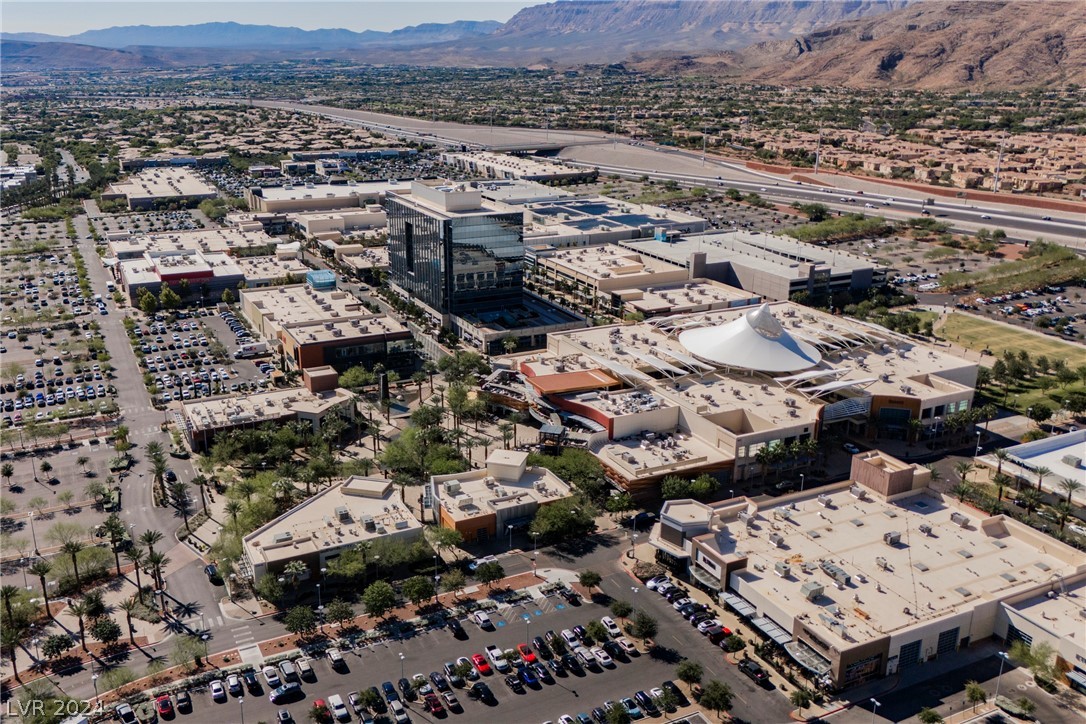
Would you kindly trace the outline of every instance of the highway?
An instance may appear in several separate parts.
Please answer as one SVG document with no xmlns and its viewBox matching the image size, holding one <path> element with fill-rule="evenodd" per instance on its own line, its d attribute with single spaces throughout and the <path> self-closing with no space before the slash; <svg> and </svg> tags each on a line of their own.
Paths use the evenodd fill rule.
<svg viewBox="0 0 1086 724">
<path fill-rule="evenodd" d="M 672 180 L 684 186 L 734 187 L 744 192 L 756 192 L 768 200 L 784 204 L 821 202 L 836 211 L 875 214 L 896 220 L 916 217 L 926 208 L 933 217 L 949 224 L 955 232 L 974 233 L 981 228 L 1002 228 L 1012 240 L 1031 241 L 1044 236 L 1086 253 L 1086 216 L 1015 207 L 1009 204 L 986 204 L 982 206 L 934 195 L 935 204 L 927 205 L 922 191 L 880 185 L 877 179 L 834 178 L 836 183 L 862 184 L 867 190 L 850 191 L 830 183 L 817 186 L 797 183 L 783 176 L 752 170 L 739 163 L 724 162 L 710 156 L 704 161 L 700 153 L 615 138 L 595 131 L 480 126 L 412 118 L 289 101 L 253 101 L 253 105 L 313 114 L 408 139 L 456 148 L 504 150 L 561 150 L 560 159 L 567 164 L 595 168 L 604 173 L 634 178 L 645 176 L 662 181 Z"/>
</svg>

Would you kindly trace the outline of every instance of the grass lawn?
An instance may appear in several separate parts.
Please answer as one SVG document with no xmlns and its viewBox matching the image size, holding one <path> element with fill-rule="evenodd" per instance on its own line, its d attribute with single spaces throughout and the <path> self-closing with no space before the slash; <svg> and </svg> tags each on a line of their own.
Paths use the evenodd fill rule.
<svg viewBox="0 0 1086 724">
<path fill-rule="evenodd" d="M 951 313 L 945 323 L 937 332 L 939 336 L 967 348 L 979 351 L 986 348 L 992 351 L 996 358 L 1001 357 L 1005 349 L 1010 349 L 1016 352 L 1021 349 L 1026 349 L 1033 358 L 1043 355 L 1051 359 L 1062 359 L 1073 368 L 1083 364 L 1086 354 L 1083 347 L 1056 339 L 1037 335 L 1018 329 L 1012 325 L 994 322 L 958 313 Z"/>
</svg>

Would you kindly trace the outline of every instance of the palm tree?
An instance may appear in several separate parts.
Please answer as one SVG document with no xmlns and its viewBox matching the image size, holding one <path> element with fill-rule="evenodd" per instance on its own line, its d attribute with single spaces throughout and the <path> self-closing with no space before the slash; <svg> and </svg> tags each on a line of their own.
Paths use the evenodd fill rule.
<svg viewBox="0 0 1086 724">
<path fill-rule="evenodd" d="M 1031 514 L 1041 504 L 1041 493 L 1037 490 L 1033 488 L 1026 488 L 1020 492 L 1018 499 L 1027 510 L 1027 514 Z"/>
<path fill-rule="evenodd" d="M 11 607 L 13 598 L 18 594 L 20 590 L 17 586 L 11 585 L 3 585 L 0 589 L 0 601 L 2 601 L 8 620 L 8 625 L 15 621 Z"/>
<path fill-rule="evenodd" d="M 209 483 L 208 478 L 202 474 L 198 474 L 192 478 L 192 483 L 198 487 L 200 494 L 202 510 L 206 515 L 207 511 L 206 492 L 206 487 Z"/>
<path fill-rule="evenodd" d="M 140 570 L 145 560 L 145 552 L 141 547 L 135 546 L 131 546 L 125 553 L 127 560 L 133 564 L 136 577 L 136 582 L 139 599 L 141 604 L 143 603 L 142 585 L 140 578 Z"/>
<path fill-rule="evenodd" d="M 503 442 L 503 447 L 508 450 L 513 434 L 513 430 L 512 425 L 507 422 L 501 422 L 496 426 L 501 435 Z"/>
<path fill-rule="evenodd" d="M 61 550 L 72 558 L 73 571 L 76 581 L 76 587 L 79 588 L 81 584 L 78 567 L 78 555 L 85 547 L 82 542 L 76 540 L 72 540 L 65 543 L 61 546 Z"/>
<path fill-rule="evenodd" d="M 997 474 L 1001 474 L 1002 470 L 1002 465 L 1007 462 L 1012 458 L 1011 454 L 1004 448 L 997 448 L 992 453 L 997 461 Z"/>
<path fill-rule="evenodd" d="M 117 516 L 112 515 L 101 525 L 108 536 L 109 536 L 112 550 L 115 556 L 115 562 L 117 575 L 121 576 L 121 569 L 119 557 L 119 543 L 123 539 L 125 532 L 125 528 L 124 524 Z"/>
<path fill-rule="evenodd" d="M 974 471 L 975 467 L 971 462 L 963 460 L 954 464 L 954 472 L 958 477 L 961 484 L 965 484 L 969 481 L 967 479 L 969 474 Z"/>
<path fill-rule="evenodd" d="M 417 371 L 411 375 L 411 380 L 417 385 L 420 401 L 422 397 L 422 384 L 427 381 L 427 376 L 425 372 L 421 371 Z"/>
<path fill-rule="evenodd" d="M 81 645 L 84 651 L 86 651 L 84 618 L 88 615 L 89 610 L 89 606 L 85 599 L 69 604 L 68 610 L 70 614 L 76 616 L 79 624 L 79 632 Z"/>
<path fill-rule="evenodd" d="M 52 614 L 49 607 L 48 588 L 47 590 L 46 576 L 51 570 L 52 566 L 45 558 L 38 558 L 30 567 L 30 572 L 39 577 L 39 580 L 42 590 L 44 604 L 47 615 L 52 619 Z"/>
<path fill-rule="evenodd" d="M 1063 531 L 1068 519 L 1074 515 L 1075 509 L 1069 504 L 1062 501 L 1053 506 L 1053 510 L 1057 518 L 1060 527 L 1060 531 Z"/>
<path fill-rule="evenodd" d="M 1009 476 L 997 472 L 993 477 L 993 483 L 997 489 L 998 497 L 998 501 L 1001 502 L 1005 489 L 1011 485 L 1012 481 Z"/>
<path fill-rule="evenodd" d="M 1066 495 L 1066 503 L 1070 506 L 1073 493 L 1077 492 L 1083 489 L 1084 485 L 1080 482 L 1071 478 L 1062 478 L 1057 485 Z"/>
<path fill-rule="evenodd" d="M 235 529 L 237 528 L 238 520 L 237 521 L 238 515 L 243 509 L 242 505 L 239 501 L 231 500 L 226 503 L 225 510 L 226 513 L 231 516 Z M 307 484 L 307 490 L 308 488 L 308 482 Z"/>
<path fill-rule="evenodd" d="M 53 467 L 50 462 L 46 460 L 41 463 L 39 468 L 42 473 L 46 478 L 47 483 L 51 478 L 51 474 Z"/>
<path fill-rule="evenodd" d="M 11 479 L 14 473 L 14 468 L 12 464 L 7 462 L 0 465 L 0 477 L 6 478 L 9 489 L 11 486 Z"/>
<path fill-rule="evenodd" d="M 170 560 L 164 553 L 152 551 L 147 554 L 145 564 L 150 568 L 155 582 L 158 589 L 163 589 L 162 569 L 171 562 Z"/>
<path fill-rule="evenodd" d="M 1049 468 L 1042 466 L 1034 468 L 1034 472 L 1038 477 L 1037 488 L 1038 492 L 1042 491 L 1042 482 L 1044 478 L 1049 476 L 1053 473 Z"/>
<path fill-rule="evenodd" d="M 430 392 L 432 395 L 434 391 L 433 380 L 434 376 L 438 370 L 437 365 L 431 361 L 427 361 L 423 363 L 422 371 L 428 375 L 429 379 Z"/>
<path fill-rule="evenodd" d="M 179 480 L 171 484 L 170 489 L 170 495 L 174 498 L 175 504 L 182 514 L 186 529 L 189 530 L 189 506 L 187 498 L 187 494 L 188 484 L 183 481 Z"/>
<path fill-rule="evenodd" d="M 128 633 L 131 645 L 135 645 L 132 622 L 132 614 L 138 610 L 140 606 L 134 598 L 126 598 L 117 607 L 124 612 L 126 616 Z"/>
<path fill-rule="evenodd" d="M 972 497 L 975 491 L 975 486 L 967 481 L 964 481 L 954 486 L 951 490 L 951 494 L 958 498 L 959 502 L 963 502 L 967 498 Z"/>
<path fill-rule="evenodd" d="M 152 461 L 152 479 L 155 489 L 161 490 L 164 483 L 165 475 L 166 471 L 168 468 L 166 461 L 160 457 L 155 457 Z"/>
<path fill-rule="evenodd" d="M 148 554 L 150 555 L 155 554 L 154 545 L 162 540 L 164 536 L 161 532 L 153 529 L 149 529 L 140 535 L 140 542 L 148 548 Z"/>
<path fill-rule="evenodd" d="M 78 465 L 82 468 L 84 475 L 86 475 L 86 466 L 89 461 L 89 456 L 82 455 L 78 456 L 76 461 Z"/>
</svg>

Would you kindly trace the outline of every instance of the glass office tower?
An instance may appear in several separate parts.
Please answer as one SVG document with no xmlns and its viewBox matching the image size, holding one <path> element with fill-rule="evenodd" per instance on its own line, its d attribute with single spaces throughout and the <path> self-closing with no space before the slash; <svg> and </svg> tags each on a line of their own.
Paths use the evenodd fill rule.
<svg viewBox="0 0 1086 724">
<path fill-rule="evenodd" d="M 501 307 L 506 304 L 520 303 L 523 284 L 523 212 L 506 213 L 485 209 L 481 204 L 451 201 L 444 209 L 428 204 L 423 194 L 445 193 L 478 198 L 477 192 L 425 186 L 422 190 L 414 189 L 412 195 L 390 194 L 386 200 L 389 226 L 390 281 L 439 314 L 460 314 Z"/>
</svg>

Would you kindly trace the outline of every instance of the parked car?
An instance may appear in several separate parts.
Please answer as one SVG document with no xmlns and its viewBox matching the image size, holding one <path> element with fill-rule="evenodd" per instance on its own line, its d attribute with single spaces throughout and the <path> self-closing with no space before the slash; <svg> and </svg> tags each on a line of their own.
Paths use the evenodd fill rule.
<svg viewBox="0 0 1086 724">
<path fill-rule="evenodd" d="M 752 659 L 744 659 L 739 663 L 738 667 L 742 673 L 749 677 L 758 684 L 762 684 L 768 681 L 769 677 L 766 671 L 757 662 Z"/>
<path fill-rule="evenodd" d="M 221 680 L 213 680 L 209 685 L 210 693 L 214 701 L 225 701 L 227 697 L 226 689 Z"/>
</svg>

